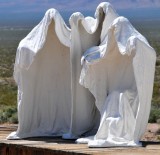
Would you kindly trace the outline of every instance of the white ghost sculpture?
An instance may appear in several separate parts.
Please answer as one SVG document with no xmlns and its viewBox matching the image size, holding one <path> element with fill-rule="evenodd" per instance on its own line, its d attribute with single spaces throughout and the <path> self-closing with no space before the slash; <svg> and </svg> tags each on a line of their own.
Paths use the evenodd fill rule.
<svg viewBox="0 0 160 155">
<path fill-rule="evenodd" d="M 106 2 L 102 2 L 97 8 L 95 14 L 95 18 L 89 17 L 85 17 L 80 13 L 74 13 L 69 20 L 71 28 L 68 28 L 64 21 L 56 9 L 49 9 L 42 20 L 20 43 L 17 51 L 14 72 L 14 77 L 18 87 L 18 115 L 19 121 L 18 130 L 10 134 L 7 139 L 16 139 L 39 136 L 62 136 L 66 139 L 77 139 L 77 143 L 88 143 L 89 147 L 133 146 L 138 146 L 140 138 L 144 134 L 147 124 L 150 111 L 155 68 L 156 55 L 154 50 L 140 33 L 136 31 L 127 19 L 123 17 L 119 17 L 110 4 Z"/>
</svg>

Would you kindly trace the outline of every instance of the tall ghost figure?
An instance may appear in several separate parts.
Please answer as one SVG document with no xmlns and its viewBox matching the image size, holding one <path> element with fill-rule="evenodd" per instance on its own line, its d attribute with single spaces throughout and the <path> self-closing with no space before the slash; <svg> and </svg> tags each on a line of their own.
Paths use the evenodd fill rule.
<svg viewBox="0 0 160 155">
<path fill-rule="evenodd" d="M 14 73 L 14 77 L 17 83 L 18 87 L 18 115 L 19 123 L 17 132 L 10 135 L 9 138 L 21 138 L 37 136 L 56 136 L 61 135 L 66 132 L 68 132 L 71 118 L 70 114 L 71 112 L 71 91 L 70 84 L 71 86 L 70 63 L 70 29 L 67 27 L 59 13 L 55 9 L 51 9 L 46 12 L 44 17 L 40 23 L 21 41 L 17 50 L 15 66 Z"/>
<path fill-rule="evenodd" d="M 18 130 L 10 134 L 7 138 L 12 139 L 40 136 L 61 136 L 66 139 L 77 139 L 77 143 L 88 143 L 89 147 L 133 146 L 138 146 L 140 138 L 144 133 L 148 120 L 150 109 L 153 87 L 156 56 L 154 49 L 149 44 L 143 36 L 138 32 L 135 29 L 127 19 L 118 15 L 109 3 L 103 1 L 97 8 L 95 14 L 95 18 L 89 17 L 85 17 L 79 12 L 72 14 L 69 20 L 70 28 L 68 28 L 58 11 L 54 9 L 48 10 L 40 23 L 21 41 L 17 50 L 14 72 L 14 77 L 18 87 L 18 117 L 19 121 Z"/>
<path fill-rule="evenodd" d="M 93 133 L 96 128 L 97 130 L 97 125 L 99 125 L 99 112 L 97 112 L 97 108 L 95 108 L 95 100 L 92 94 L 84 87 L 79 84 L 79 80 L 82 67 L 81 64 L 81 58 L 86 50 L 94 46 L 96 46 L 100 44 L 101 39 L 100 39 L 105 32 L 106 30 L 109 26 L 108 22 L 112 22 L 117 16 L 117 14 L 115 13 L 110 5 L 106 3 L 101 3 L 97 8 L 95 14 L 95 19 L 91 17 L 86 17 L 85 19 L 82 14 L 78 12 L 73 14 L 70 18 L 71 32 L 71 47 L 70 51 L 71 57 L 71 76 L 72 84 L 71 82 L 72 98 L 72 111 L 71 118 L 72 118 L 70 130 L 69 134 L 67 134 L 63 135 L 63 138 L 70 139 L 75 138 L 84 133 L 87 132 L 86 128 L 91 131 L 88 131 L 92 133 Z"/>
<path fill-rule="evenodd" d="M 134 146 L 139 145 L 139 141 L 145 131 L 148 120 L 150 109 L 154 77 L 155 65 L 156 57 L 155 52 L 151 46 L 148 43 L 144 37 L 136 31 L 126 18 L 122 17 L 119 17 L 114 20 L 112 24 L 108 30 L 106 37 L 102 43 L 98 46 L 93 47 L 87 50 L 82 57 L 82 62 L 81 60 L 83 66 L 80 79 L 80 83 L 91 91 L 94 96 L 96 101 L 95 103 L 100 112 L 101 116 L 100 124 L 96 135 L 86 138 L 81 138 L 76 141 L 82 143 L 88 143 L 90 147 L 124 146 Z"/>
</svg>

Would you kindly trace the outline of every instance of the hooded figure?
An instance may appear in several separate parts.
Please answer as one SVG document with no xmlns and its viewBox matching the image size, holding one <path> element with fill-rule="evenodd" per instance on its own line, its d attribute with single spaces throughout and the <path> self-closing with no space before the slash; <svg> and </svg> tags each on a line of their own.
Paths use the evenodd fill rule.
<svg viewBox="0 0 160 155">
<path fill-rule="evenodd" d="M 83 66 L 81 73 L 80 80 L 80 84 L 89 89 L 95 98 L 95 103 L 99 111 L 101 116 L 100 123 L 97 133 L 93 136 L 85 138 L 81 138 L 76 141 L 79 143 L 88 143 L 89 147 L 100 147 L 123 146 L 135 146 L 139 145 L 139 141 L 145 131 L 148 121 L 150 110 L 152 96 L 154 77 L 155 68 L 156 56 L 154 49 L 150 46 L 144 37 L 138 32 L 133 27 L 127 19 L 123 17 L 117 17 L 114 21 L 110 23 L 110 26 L 105 28 L 106 32 L 101 34 L 101 41 L 99 46 L 92 47 L 86 51 L 82 57 L 81 62 Z"/>
<path fill-rule="evenodd" d="M 118 16 L 109 3 L 101 3 L 97 8 L 95 14 L 95 18 L 90 17 L 86 17 L 86 18 L 80 13 L 79 12 L 72 14 L 69 21 L 71 26 L 71 51 L 70 49 L 71 57 L 71 77 L 72 103 L 71 124 L 69 133 L 63 135 L 63 138 L 68 139 L 74 139 L 78 138 L 81 134 L 88 135 L 93 134 L 96 132 L 99 125 L 99 112 L 95 106 L 95 99 L 91 92 L 86 89 L 81 85 L 79 84 L 79 80 L 82 68 L 81 63 L 81 59 L 85 53 L 83 53 L 92 47 L 97 46 L 101 43 L 101 38 L 102 38 L 106 37 L 104 35 L 109 27 L 111 22 Z"/>
<path fill-rule="evenodd" d="M 17 50 L 14 72 L 14 77 L 16 82 L 18 86 L 18 118 L 19 122 L 18 129 L 16 132 L 11 133 L 8 138 L 10 139 L 30 137 L 41 136 L 56 136 L 61 135 L 69 130 L 70 123 L 71 117 L 70 115 L 71 111 L 71 91 L 70 84 L 71 86 L 70 65 L 70 29 L 67 27 L 59 13 L 55 9 L 51 9 L 46 12 L 44 17 L 40 23 L 21 41 Z"/>
<path fill-rule="evenodd" d="M 19 123 L 18 130 L 9 135 L 7 139 L 11 139 L 40 136 L 62 136 L 66 139 L 77 139 L 77 143 L 88 143 L 89 147 L 131 146 L 137 146 L 141 137 L 144 133 L 147 125 L 150 109 L 152 95 L 156 57 L 155 52 L 142 35 L 136 31 L 127 19 L 123 17 L 119 17 L 110 4 L 103 2 L 97 8 L 95 14 L 95 18 L 89 17 L 85 17 L 80 13 L 74 13 L 69 19 L 71 30 L 67 27 L 59 13 L 54 9 L 49 10 L 41 22 L 31 31 L 29 35 L 20 42 L 17 52 L 15 65 L 14 76 L 18 86 L 18 113 Z M 78 139 L 82 134 L 84 137 Z"/>
</svg>

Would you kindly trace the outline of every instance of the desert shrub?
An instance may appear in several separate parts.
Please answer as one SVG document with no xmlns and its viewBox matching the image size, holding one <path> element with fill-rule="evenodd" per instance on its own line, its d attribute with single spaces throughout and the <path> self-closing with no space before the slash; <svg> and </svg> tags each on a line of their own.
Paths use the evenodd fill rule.
<svg viewBox="0 0 160 155">
<path fill-rule="evenodd" d="M 160 83 L 158 82 L 154 82 L 154 86 L 153 95 L 159 95 L 160 91 L 159 93 L 160 89 Z"/>
<path fill-rule="evenodd" d="M 150 113 L 149 122 L 150 123 L 156 123 L 159 118 L 160 120 L 160 110 L 156 108 L 152 108 Z"/>
<path fill-rule="evenodd" d="M 18 123 L 18 119 L 17 112 L 13 113 L 11 117 L 8 119 L 9 123 L 12 123 L 17 124 Z"/>
<path fill-rule="evenodd" d="M 157 60 L 156 62 L 156 66 L 160 66 L 160 60 Z"/>
<path fill-rule="evenodd" d="M 18 123 L 17 113 L 17 109 L 16 106 L 3 106 L 2 108 L 1 106 L 0 115 L 0 123 L 6 123 L 4 122 L 14 123 Z"/>
<path fill-rule="evenodd" d="M 17 86 L 13 83 L 6 81 L 8 80 L 3 80 L 6 82 L 0 82 L 0 105 L 16 105 L 17 99 Z"/>
</svg>

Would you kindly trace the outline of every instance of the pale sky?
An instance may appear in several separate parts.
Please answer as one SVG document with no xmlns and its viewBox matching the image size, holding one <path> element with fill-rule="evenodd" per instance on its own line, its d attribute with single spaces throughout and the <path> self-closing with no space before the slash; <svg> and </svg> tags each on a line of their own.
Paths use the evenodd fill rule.
<svg viewBox="0 0 160 155">
<path fill-rule="evenodd" d="M 94 14 L 95 10 L 99 3 L 103 2 L 105 0 L 0 0 L 0 26 L 13 25 L 21 24 L 22 25 L 34 25 L 38 23 L 43 17 L 46 11 L 51 8 L 55 8 L 56 9 L 60 12 L 64 19 L 68 21 L 68 19 L 73 12 L 82 12 L 85 16 L 90 15 L 90 16 L 94 16 Z M 119 14 L 128 18 L 137 18 L 141 19 L 145 17 L 146 17 L 150 19 L 160 19 L 160 0 L 108 0 L 106 1 L 110 2 L 113 7 Z"/>
<path fill-rule="evenodd" d="M 0 15 L 3 13 L 24 13 L 31 12 L 44 12 L 48 9 L 51 8 L 56 8 L 57 10 L 64 11 L 68 10 L 70 11 L 75 10 L 79 11 L 80 10 L 95 10 L 95 9 L 100 2 L 103 2 L 100 0 L 0 0 Z M 160 0 L 108 0 L 113 6 L 116 9 L 123 9 L 142 8 L 160 8 Z"/>
</svg>

